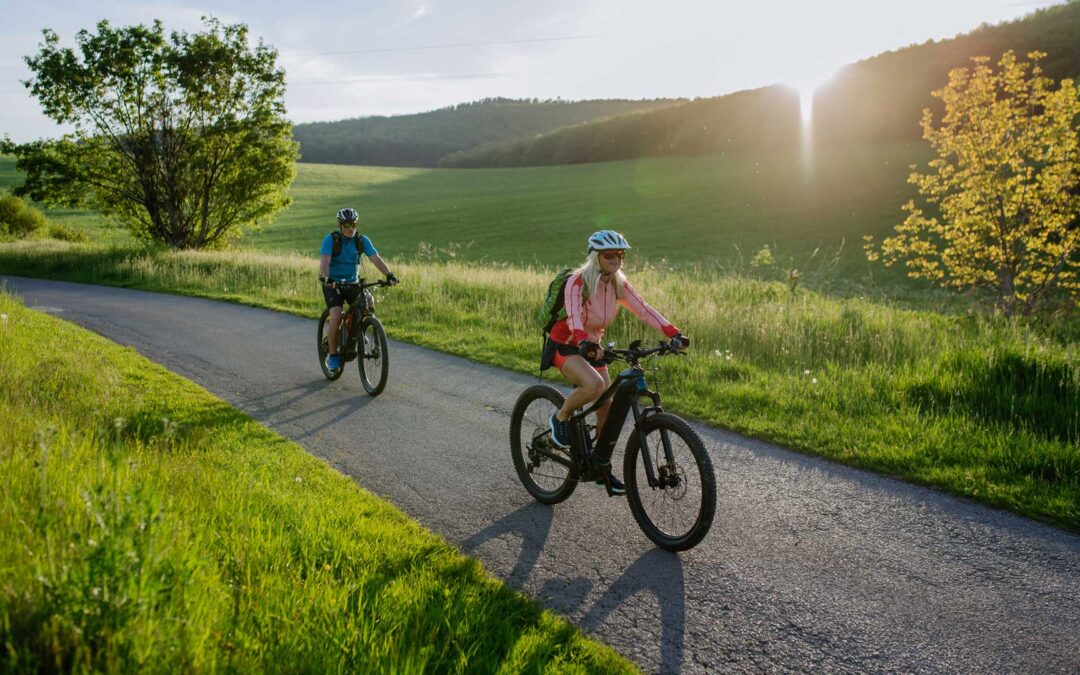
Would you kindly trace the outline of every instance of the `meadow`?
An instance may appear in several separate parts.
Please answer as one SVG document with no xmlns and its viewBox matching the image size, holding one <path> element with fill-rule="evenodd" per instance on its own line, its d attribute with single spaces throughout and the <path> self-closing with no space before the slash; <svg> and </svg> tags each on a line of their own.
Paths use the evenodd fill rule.
<svg viewBox="0 0 1080 675">
<path fill-rule="evenodd" d="M 84 329 L 26 308 L 0 290 L 0 513 L 0 671 L 7 672 L 503 672 L 634 672 L 631 664 L 483 571 L 482 567 L 382 500 L 194 384 Z"/>
<path fill-rule="evenodd" d="M 876 286 L 874 275 L 895 281 L 897 274 L 869 267 L 860 250 L 864 234 L 883 235 L 902 219 L 899 206 L 912 194 L 906 182 L 909 163 L 924 163 L 928 152 L 922 144 L 887 143 L 867 146 L 832 146 L 804 151 L 800 148 L 748 151 L 696 158 L 674 157 L 579 165 L 513 169 L 420 169 L 300 164 L 290 194 L 294 203 L 258 232 L 241 239 L 239 247 L 273 252 L 315 254 L 322 236 L 335 227 L 334 212 L 346 204 L 361 211 L 361 229 L 390 260 L 436 257 L 500 264 L 552 266 L 576 263 L 583 255 L 583 242 L 589 233 L 604 226 L 621 230 L 633 244 L 635 260 L 683 266 L 691 264 L 727 269 L 746 267 L 759 248 L 769 244 L 779 265 L 807 272 L 835 259 L 831 284 Z M 129 240 L 122 230 L 107 228 L 86 211 L 50 210 L 48 216 L 66 224 L 91 229 L 97 241 L 120 242 Z M 0 189 L 20 181 L 11 160 L 0 158 Z"/>
<path fill-rule="evenodd" d="M 969 312 L 945 313 L 907 308 L 877 299 L 839 297 L 707 269 L 684 269 L 639 263 L 630 276 L 643 295 L 694 340 L 688 357 L 662 361 L 656 377 L 668 407 L 707 422 L 813 454 L 923 484 L 1080 531 L 1080 349 L 1075 339 Z M 550 270 L 461 262 L 416 262 L 394 265 L 404 283 L 381 294 L 377 310 L 391 337 L 521 372 L 536 373 L 541 335 L 531 319 L 551 276 Z M 130 248 L 29 241 L 0 247 L 0 272 L 199 295 L 316 317 L 323 308 L 312 258 L 264 253 L 145 252 Z M 656 339 L 635 320 L 622 315 L 607 336 L 622 345 L 635 338 Z"/>
</svg>

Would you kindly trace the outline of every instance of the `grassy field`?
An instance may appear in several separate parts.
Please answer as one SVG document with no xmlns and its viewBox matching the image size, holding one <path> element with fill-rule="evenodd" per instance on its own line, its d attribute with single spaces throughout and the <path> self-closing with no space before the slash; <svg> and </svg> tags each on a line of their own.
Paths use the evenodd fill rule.
<svg viewBox="0 0 1080 675">
<path fill-rule="evenodd" d="M 433 257 L 495 263 L 561 265 L 581 259 L 585 237 L 596 228 L 612 227 L 623 231 L 634 246 L 635 259 L 676 264 L 693 263 L 726 268 L 744 265 L 765 243 L 774 247 L 779 262 L 788 265 L 792 257 L 801 271 L 814 268 L 846 242 L 833 279 L 864 279 L 869 269 L 860 249 L 863 234 L 882 235 L 901 220 L 900 204 L 906 201 L 908 164 L 925 161 L 927 151 L 922 145 L 888 144 L 879 146 L 820 149 L 808 159 L 799 150 L 746 153 L 694 158 L 667 158 L 583 165 L 504 170 L 434 170 L 300 164 L 291 193 L 294 203 L 261 232 L 241 242 L 247 248 L 277 252 L 301 252 L 314 255 L 322 235 L 334 227 L 333 215 L 340 206 L 353 205 L 361 212 L 361 226 L 388 260 L 423 258 L 421 246 Z M 86 213 L 63 211 L 54 214 L 63 223 L 93 228 L 103 241 L 123 241 L 123 231 L 103 229 Z M 11 159 L 0 160 L 0 189 L 19 181 Z"/>
<path fill-rule="evenodd" d="M 343 476 L 197 386 L 92 333 L 24 307 L 0 291 L 0 575 L 0 672 L 263 672 L 628 672 L 634 669 L 610 649 L 582 637 L 577 630 L 489 576 L 479 565 Z"/>
<path fill-rule="evenodd" d="M 709 272 L 642 267 L 633 276 L 636 287 L 694 340 L 691 356 L 664 361 L 658 378 L 666 403 L 678 412 L 787 446 L 923 484 L 1080 531 L 1080 349 L 1075 337 L 1043 334 L 1020 325 L 988 321 L 973 313 L 944 314 L 906 309 L 862 298 L 833 298 L 806 290 Z M 456 262 L 401 264 L 397 270 L 404 283 L 384 294 L 377 310 L 392 337 L 523 372 L 536 372 L 540 334 L 530 321 L 551 274 L 506 266 L 466 265 Z M 235 301 L 316 317 L 323 307 L 311 258 L 264 254 L 210 253 L 144 254 L 133 250 L 41 243 L 0 246 L 0 271 L 192 294 Z M 649 337 L 639 323 L 622 316 L 608 334 L 622 345 L 635 337 Z"/>
</svg>

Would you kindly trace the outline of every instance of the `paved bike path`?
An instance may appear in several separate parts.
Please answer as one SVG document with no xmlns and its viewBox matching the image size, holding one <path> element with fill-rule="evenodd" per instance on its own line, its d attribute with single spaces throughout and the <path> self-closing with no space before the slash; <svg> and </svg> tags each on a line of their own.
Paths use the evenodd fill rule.
<svg viewBox="0 0 1080 675">
<path fill-rule="evenodd" d="M 582 485 L 566 503 L 550 508 L 534 503 L 517 481 L 508 450 L 509 414 L 519 392 L 536 380 L 398 342 L 390 343 L 390 382 L 384 394 L 374 400 L 364 395 L 354 363 L 337 383 L 324 380 L 314 355 L 314 320 L 202 299 L 49 281 L 1 277 L 29 305 L 86 327 L 191 379 L 322 458 L 482 562 L 497 575 L 653 672 L 781 671 L 883 672 L 1080 672 L 1080 537 L 1014 515 L 695 424 L 712 455 L 719 479 L 717 515 L 711 532 L 696 549 L 677 555 L 655 549 L 637 527 L 624 500 L 607 498 L 600 487 Z"/>
</svg>

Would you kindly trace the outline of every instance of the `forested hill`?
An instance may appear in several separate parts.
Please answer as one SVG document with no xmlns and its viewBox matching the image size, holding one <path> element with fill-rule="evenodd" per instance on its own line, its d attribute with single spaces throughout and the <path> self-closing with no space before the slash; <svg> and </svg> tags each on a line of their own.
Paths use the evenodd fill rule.
<svg viewBox="0 0 1080 675">
<path fill-rule="evenodd" d="M 494 98 L 449 107 L 425 113 L 387 117 L 382 116 L 359 118 L 340 121 L 299 124 L 294 127 L 294 137 L 301 145 L 301 162 L 395 166 L 437 166 L 440 159 L 448 154 L 489 142 L 520 137 L 532 137 L 564 126 L 631 112 L 669 106 L 681 101 L 675 99 L 631 100 L 547 101 Z"/>
<path fill-rule="evenodd" d="M 939 103 L 930 94 L 947 83 L 949 69 L 970 64 L 972 55 L 989 55 L 995 61 L 1010 48 L 1024 58 L 1034 49 L 1049 54 L 1041 63 L 1046 74 L 1056 80 L 1080 75 L 1080 0 L 1042 10 L 1020 20 L 994 26 L 986 25 L 953 39 L 927 42 L 876 56 L 843 68 L 814 98 L 812 123 L 814 143 L 919 139 L 921 112 L 924 106 L 936 110 Z M 564 128 L 536 138 L 496 142 L 447 156 L 440 165 L 447 167 L 525 166 L 592 162 L 666 155 L 710 154 L 737 148 L 764 147 L 797 142 L 801 136 L 799 102 L 795 91 L 779 85 L 746 91 Z"/>
</svg>

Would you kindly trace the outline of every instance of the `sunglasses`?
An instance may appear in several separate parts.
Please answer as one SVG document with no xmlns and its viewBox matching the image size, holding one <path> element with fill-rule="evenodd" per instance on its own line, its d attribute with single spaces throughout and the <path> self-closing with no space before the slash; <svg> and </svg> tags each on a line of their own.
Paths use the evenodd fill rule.
<svg viewBox="0 0 1080 675">
<path fill-rule="evenodd" d="M 609 251 L 605 251 L 601 253 L 602 257 L 607 260 L 613 260 L 617 259 L 621 260 L 625 258 L 625 251 L 621 250 L 611 250 Z"/>
</svg>

